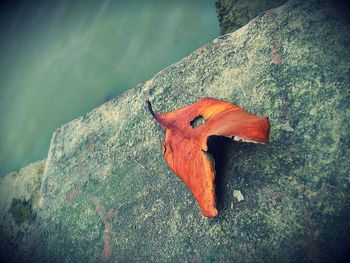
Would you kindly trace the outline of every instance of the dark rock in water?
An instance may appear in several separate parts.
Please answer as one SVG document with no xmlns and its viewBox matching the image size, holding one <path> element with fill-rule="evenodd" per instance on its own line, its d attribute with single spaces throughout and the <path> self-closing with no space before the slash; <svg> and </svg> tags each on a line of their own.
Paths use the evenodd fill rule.
<svg viewBox="0 0 350 263">
<path fill-rule="evenodd" d="M 263 15 L 262 11 L 263 12 L 272 8 L 276 8 L 286 2 L 286 0 L 217 0 L 215 3 L 218 15 L 218 19 L 220 24 L 221 33 L 226 34 L 234 31 L 245 25 L 253 18 L 259 15 L 259 14 Z"/>
<path fill-rule="evenodd" d="M 41 189 L 42 205 L 36 217 L 38 237 L 31 261 L 108 261 L 112 262 L 135 261 L 175 261 L 232 262 L 335 261 L 346 254 L 350 237 L 349 187 L 350 129 L 349 117 L 350 85 L 350 36 L 347 9 L 324 1 L 290 1 L 282 6 L 262 14 L 234 33 L 220 37 L 159 73 L 152 79 L 58 129 L 53 136 Z M 268 146 L 243 143 L 226 140 L 216 141 L 210 149 L 216 160 L 217 175 L 216 186 L 219 216 L 213 220 L 203 217 L 194 198 L 186 187 L 170 170 L 163 160 L 159 142 L 163 132 L 148 112 L 144 100 L 150 99 L 156 112 L 172 111 L 207 96 L 230 101 L 255 114 L 269 117 L 271 124 L 270 142 Z"/>
</svg>

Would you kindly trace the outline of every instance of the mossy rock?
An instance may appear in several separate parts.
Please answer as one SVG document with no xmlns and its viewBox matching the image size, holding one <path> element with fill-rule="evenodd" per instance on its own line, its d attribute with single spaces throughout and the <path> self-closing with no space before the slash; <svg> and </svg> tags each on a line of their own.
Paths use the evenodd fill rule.
<svg viewBox="0 0 350 263">
<path fill-rule="evenodd" d="M 41 197 L 40 189 L 45 166 L 46 160 L 41 160 L 24 167 L 20 171 L 11 173 L 0 179 L 0 256 L 1 262 L 28 262 L 33 254 L 36 246 L 37 235 L 36 228 L 36 224 L 37 212 L 40 206 L 38 202 Z"/>
</svg>

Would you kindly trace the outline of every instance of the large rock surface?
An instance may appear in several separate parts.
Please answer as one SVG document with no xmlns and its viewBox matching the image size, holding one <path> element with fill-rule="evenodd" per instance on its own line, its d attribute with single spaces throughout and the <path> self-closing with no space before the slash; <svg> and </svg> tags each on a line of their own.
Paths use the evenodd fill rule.
<svg viewBox="0 0 350 263">
<path fill-rule="evenodd" d="M 231 262 L 335 261 L 346 253 L 350 239 L 349 185 L 350 177 L 350 135 L 349 110 L 350 36 L 347 10 L 341 6 L 322 1 L 288 1 L 281 7 L 262 14 L 234 33 L 217 38 L 182 60 L 158 73 L 155 77 L 80 118 L 66 124 L 56 131 L 52 139 L 41 189 L 41 208 L 36 219 L 35 242 L 31 259 L 37 261 L 92 262 L 101 261 L 128 262 L 132 261 Z M 272 126 L 269 146 L 241 143 L 215 138 L 209 143 L 216 162 L 217 175 L 216 186 L 219 216 L 213 220 L 203 217 L 190 191 L 168 168 L 162 157 L 159 140 L 163 135 L 159 126 L 148 112 L 144 101 L 150 99 L 156 112 L 166 112 L 182 107 L 206 96 L 226 100 L 245 108 L 254 114 L 268 116 Z M 245 199 L 239 203 L 234 196 L 234 190 L 240 190 Z"/>
</svg>

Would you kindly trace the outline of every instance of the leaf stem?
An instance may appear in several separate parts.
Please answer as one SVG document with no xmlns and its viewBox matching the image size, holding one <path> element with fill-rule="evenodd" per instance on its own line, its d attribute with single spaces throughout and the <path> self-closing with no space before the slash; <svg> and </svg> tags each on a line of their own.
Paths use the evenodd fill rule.
<svg viewBox="0 0 350 263">
<path fill-rule="evenodd" d="M 146 101 L 148 108 L 149 111 L 154 118 L 156 118 L 156 114 L 154 112 L 152 108 L 151 102 L 148 100 L 146 100 Z"/>
</svg>

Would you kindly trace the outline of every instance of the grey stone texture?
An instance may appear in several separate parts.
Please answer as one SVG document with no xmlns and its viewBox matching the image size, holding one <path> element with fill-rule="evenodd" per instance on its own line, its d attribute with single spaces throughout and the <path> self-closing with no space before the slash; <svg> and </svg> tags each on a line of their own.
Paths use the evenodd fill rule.
<svg viewBox="0 0 350 263">
<path fill-rule="evenodd" d="M 152 79 L 143 83 L 85 115 L 62 126 L 53 135 L 40 190 L 39 208 L 35 221 L 35 241 L 30 260 L 38 262 L 149 262 L 293 262 L 336 261 L 347 253 L 350 236 L 349 192 L 350 174 L 350 108 L 350 52 L 349 11 L 341 5 L 325 1 L 306 1 L 292 0 L 278 8 L 262 13 L 234 33 L 221 36 L 155 75 Z M 257 115 L 268 116 L 271 124 L 270 145 L 260 145 L 235 142 L 228 139 L 213 137 L 208 143 L 215 160 L 217 174 L 216 185 L 218 217 L 211 220 L 202 216 L 195 200 L 185 185 L 168 168 L 163 159 L 159 140 L 163 138 L 163 131 L 148 112 L 145 100 L 150 99 L 156 112 L 169 112 L 194 102 L 204 97 L 213 97 L 234 103 Z M 234 195 L 236 189 L 245 197 L 240 203 Z"/>
</svg>

